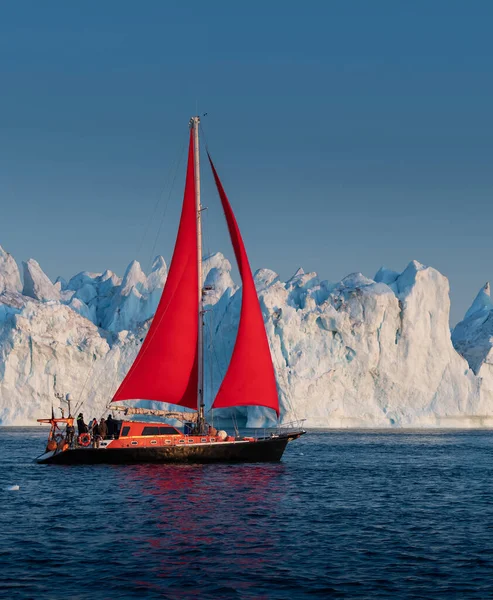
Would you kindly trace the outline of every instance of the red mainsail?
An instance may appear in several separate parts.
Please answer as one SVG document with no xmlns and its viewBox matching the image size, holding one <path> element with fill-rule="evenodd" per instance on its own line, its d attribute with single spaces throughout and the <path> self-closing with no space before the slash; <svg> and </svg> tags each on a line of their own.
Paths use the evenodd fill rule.
<svg viewBox="0 0 493 600">
<path fill-rule="evenodd" d="M 279 402 L 273 365 L 262 315 L 248 259 L 240 231 L 232 209 L 212 161 L 209 157 L 214 177 L 225 215 L 242 282 L 242 303 L 237 337 L 228 369 L 213 404 L 213 408 L 223 408 L 244 405 L 256 405 L 272 408 L 279 417 Z"/>
<path fill-rule="evenodd" d="M 197 353 L 198 345 L 198 315 L 199 311 L 197 249 L 197 217 L 195 201 L 195 183 L 193 133 L 191 130 L 184 198 L 178 234 L 168 276 L 163 293 L 150 328 L 139 352 L 131 368 L 111 401 L 142 399 L 165 402 L 197 409 L 198 368 Z"/>
</svg>

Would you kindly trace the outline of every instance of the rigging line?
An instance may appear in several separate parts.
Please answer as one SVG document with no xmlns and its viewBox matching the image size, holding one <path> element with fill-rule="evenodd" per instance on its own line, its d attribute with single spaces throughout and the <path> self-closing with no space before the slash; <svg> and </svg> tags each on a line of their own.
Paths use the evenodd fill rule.
<svg viewBox="0 0 493 600">
<path fill-rule="evenodd" d="M 104 372 L 104 370 L 101 366 L 99 373 L 93 383 L 88 393 L 90 393 L 96 386 L 99 383 Z M 76 412 L 80 410 L 84 404 L 87 398 L 80 400 L 80 396 L 79 401 L 77 405 L 77 407 L 74 412 Z M 93 374 L 94 373 L 95 365 L 93 364 L 90 370 L 89 375 Z M 89 377 L 85 380 L 87 384 L 87 381 Z"/>
<path fill-rule="evenodd" d="M 176 158 L 170 169 L 170 175 L 171 173 L 171 169 L 175 166 L 174 173 L 168 195 L 165 203 L 163 212 L 160 221 L 159 226 L 155 238 L 152 250 L 150 255 L 148 267 L 146 272 L 149 272 L 152 265 L 152 262 L 157 245 L 165 218 L 170 201 L 174 188 L 178 173 L 180 167 L 183 159 L 184 152 L 187 142 L 185 141 L 182 146 L 177 158 Z"/>
<path fill-rule="evenodd" d="M 217 355 L 216 350 L 213 339 L 213 334 L 211 324 L 208 324 L 209 329 L 210 345 L 209 343 L 210 355 L 216 360 L 218 373 L 221 380 L 224 378 L 225 373 L 223 373 Z M 212 368 L 211 369 L 211 397 L 212 395 L 214 386 L 212 374 Z M 212 359 L 210 362 L 212 366 Z"/>
<path fill-rule="evenodd" d="M 203 126 L 203 122 L 201 121 L 200 120 L 199 126 L 201 134 L 202 139 L 206 149 L 206 152 L 209 153 L 208 145 L 207 141 L 207 137 Z"/>
<path fill-rule="evenodd" d="M 219 375 L 219 379 L 222 381 L 224 379 L 225 373 L 224 369 L 223 369 L 216 350 L 216 346 L 214 340 L 214 334 L 215 328 L 213 318 L 211 323 L 207 323 L 210 331 L 210 354 L 212 358 L 210 359 L 211 367 L 211 373 L 212 371 L 213 358 L 215 360 L 217 367 L 217 371 Z M 211 397 L 214 390 L 213 378 L 211 375 Z M 208 411 L 213 417 L 212 401 L 211 403 L 211 407 Z M 228 362 L 223 351 L 224 364 L 228 363 Z M 215 312 L 213 309 L 210 313 L 214 316 Z"/>
<path fill-rule="evenodd" d="M 207 153 L 209 156 L 209 149 L 207 139 L 207 137 L 202 120 L 199 125 L 201 132 L 203 141 Z M 222 348 L 222 357 L 226 366 L 226 372 L 229 365 L 231 359 L 231 355 L 227 360 L 226 351 L 223 343 Z M 226 306 L 224 312 L 228 312 L 230 305 L 232 299 L 242 286 L 239 286 L 236 290 L 232 290 L 232 294 L 227 305 Z M 214 353 L 222 379 L 224 379 L 225 373 L 220 372 L 222 371 L 220 365 L 219 360 L 215 351 L 215 346 L 214 349 Z M 218 327 L 221 322 L 219 320 Z M 241 313 L 241 306 L 240 311 Z M 210 256 L 210 250 L 209 253 Z"/>
<path fill-rule="evenodd" d="M 212 410 L 213 397 L 214 393 L 214 375 L 213 362 L 210 358 L 212 355 L 212 351 L 209 351 L 209 372 L 210 379 L 209 383 L 210 387 L 210 405 Z M 213 349 L 213 330 L 212 325 L 213 324 L 209 323 L 209 328 L 210 348 Z M 213 313 L 211 310 L 211 322 L 213 318 Z"/>
<path fill-rule="evenodd" d="M 85 399 L 82 399 L 82 395 L 87 385 L 89 379 L 94 372 L 97 364 L 98 363 L 97 359 L 94 359 L 88 370 L 88 373 L 83 386 L 79 394 L 76 407 L 74 410 L 74 413 L 80 410 L 83 405 L 84 405 Z M 99 376 L 96 378 L 96 382 L 93 383 L 93 388 L 95 383 L 99 381 L 102 373 L 100 372 Z"/>
<path fill-rule="evenodd" d="M 215 346 L 212 346 L 212 354 L 216 362 L 217 366 L 217 370 L 219 374 L 219 377 L 221 381 L 223 380 L 225 375 L 225 371 L 222 367 L 218 357 Z M 229 363 L 228 361 L 224 360 L 224 364 Z M 226 369 L 227 371 L 227 366 Z"/>
<path fill-rule="evenodd" d="M 214 415 L 212 405 L 214 398 L 214 359 L 215 359 L 220 380 L 224 378 L 225 373 L 223 373 L 216 352 L 214 340 L 216 311 L 215 310 L 215 305 L 211 305 L 206 321 L 209 338 L 209 355 L 208 366 L 210 381 L 209 380 L 210 390 L 210 407 L 208 411 L 213 423 Z M 203 215 L 204 219 L 203 224 L 203 239 L 208 258 L 212 255 L 210 242 L 209 221 L 209 211 L 205 210 Z M 202 134 L 202 139 L 206 140 L 203 126 L 199 124 L 200 130 Z M 208 150 L 207 143 L 205 145 L 207 152 Z M 203 276 L 203 282 L 207 279 Z"/>
<path fill-rule="evenodd" d="M 230 297 L 226 306 L 224 310 L 223 318 L 218 322 L 217 329 L 219 333 L 224 326 L 226 314 L 230 312 L 231 306 L 234 301 L 235 294 L 242 292 L 242 288 L 238 287 L 234 294 Z M 225 365 L 227 370 L 231 361 L 234 344 L 231 350 L 231 352 L 228 357 L 224 342 L 221 346 L 221 357 Z M 223 342 L 226 336 L 221 332 Z M 236 323 L 236 334 L 237 336 L 238 323 Z M 241 311 L 241 303 L 240 305 L 240 313 Z M 225 372 L 223 376 L 225 376 Z M 235 338 L 236 341 L 236 335 Z"/>
<path fill-rule="evenodd" d="M 185 142 L 178 154 L 170 165 L 168 172 L 166 176 L 160 193 L 155 203 L 152 214 L 148 222 L 136 252 L 136 256 L 138 256 L 142 248 L 144 241 L 147 237 L 150 227 L 153 222 L 159 206 L 164 195 L 172 173 L 173 168 L 175 167 L 175 174 L 172 181 L 171 187 L 161 220 L 158 233 L 154 245 L 153 252 L 154 252 L 160 230 L 162 226 L 173 187 L 173 185 L 176 179 L 176 173 L 181 162 L 183 152 L 186 142 Z M 88 373 L 78 397 L 75 413 L 84 405 L 84 400 L 81 400 L 83 394 L 86 388 L 89 379 L 94 371 L 97 361 L 93 361 L 88 370 Z M 149 266 L 146 272 L 149 272 L 153 253 L 151 253 L 151 257 L 149 261 Z M 101 373 L 98 379 L 100 379 Z"/>
<path fill-rule="evenodd" d="M 99 370 L 95 377 L 93 382 L 88 391 L 87 397 L 81 400 L 82 392 L 79 396 L 79 401 L 77 405 L 76 412 L 81 409 L 91 392 L 95 390 L 99 384 L 103 375 L 106 374 L 106 371 L 104 363 L 108 356 L 111 352 L 113 347 L 107 354 L 104 358 L 99 361 L 94 361 L 89 371 L 88 377 L 85 382 L 84 387 L 86 386 L 89 375 L 94 374 L 97 366 Z M 114 383 L 118 376 L 118 369 L 115 369 L 115 371 L 111 386 L 110 387 L 110 392 L 114 387 Z M 111 403 L 111 400 L 107 406 L 106 411 Z"/>
<path fill-rule="evenodd" d="M 166 179 L 168 183 L 173 169 L 174 167 L 174 173 L 166 202 L 165 203 L 158 230 L 156 236 L 146 272 L 150 271 L 152 260 L 165 217 L 176 180 L 178 171 L 182 161 L 184 150 L 188 142 L 184 142 L 178 154 L 175 158 L 170 167 Z M 96 366 L 95 361 L 90 368 L 84 385 L 79 395 L 79 400 L 76 411 L 80 409 L 83 405 L 85 400 L 81 400 L 82 395 L 86 387 L 88 381 Z M 161 195 L 158 197 L 152 217 L 153 217 L 165 191 L 167 184 L 164 184 Z M 115 373 L 110 389 L 114 389 L 115 381 L 117 377 L 117 373 Z M 101 379 L 102 373 L 101 371 L 99 375 L 94 383 L 95 384 Z M 147 234 L 145 234 L 141 242 L 139 249 L 142 247 L 143 241 Z M 146 233 L 149 229 L 150 223 L 148 223 Z"/>
<path fill-rule="evenodd" d="M 210 329 L 210 333 L 211 347 L 218 369 L 219 376 L 222 381 L 225 375 L 225 371 L 221 368 L 221 364 L 219 360 L 214 339 L 216 332 L 216 319 L 217 313 L 215 309 L 220 298 L 213 306 L 212 310 L 210 311 L 211 317 L 209 325 Z M 210 238 L 207 225 L 209 217 L 206 210 L 205 226 L 205 239 L 208 256 L 211 256 L 211 251 L 209 241 Z M 223 362 L 228 364 L 225 354 L 224 343 L 222 349 L 223 350 L 222 354 Z M 228 310 L 229 302 L 225 308 L 225 312 Z M 221 321 L 219 319 L 217 325 L 219 325 Z"/>
<path fill-rule="evenodd" d="M 90 377 L 93 372 L 96 360 L 93 360 L 89 367 L 86 379 L 85 380 L 82 388 L 78 396 L 77 401 L 76 408 L 74 409 L 74 413 L 78 411 L 84 402 L 81 400 L 82 396 Z"/>
<path fill-rule="evenodd" d="M 75 412 L 79 411 L 82 407 L 87 399 L 87 397 L 81 400 L 82 394 L 85 389 L 90 376 L 94 374 L 97 366 L 99 367 L 99 372 L 96 376 L 89 389 L 88 394 L 95 389 L 97 385 L 100 381 L 103 375 L 106 372 L 104 368 L 103 361 L 107 358 L 106 358 L 99 360 L 101 361 L 94 360 L 90 368 L 83 387 L 79 395 L 78 402 L 75 410 L 73 411 Z M 115 372 L 115 379 L 117 376 L 117 369 Z M 109 353 L 111 352 L 111 348 Z M 114 379 L 113 382 L 114 385 Z"/>
<path fill-rule="evenodd" d="M 230 362 L 232 356 L 226 357 L 226 350 L 224 346 L 224 343 L 220 345 L 222 352 L 221 351 L 222 364 L 219 358 L 217 350 L 217 346 L 215 343 L 215 337 L 216 327 L 212 327 L 214 324 L 214 320 L 212 320 L 212 324 L 208 325 L 213 329 L 210 334 L 211 344 L 210 344 L 212 356 L 216 363 L 220 381 L 222 382 L 224 378 Z M 216 316 L 214 308 L 211 312 L 213 316 Z M 229 308 L 229 302 L 225 310 L 226 312 Z M 211 405 L 209 412 L 213 410 Z M 222 367 L 226 364 L 225 368 Z M 219 384 L 218 390 L 220 386 Z M 212 359 L 211 364 L 212 366 Z"/>
<path fill-rule="evenodd" d="M 110 400 L 104 409 L 103 413 L 101 415 L 100 420 L 103 416 L 103 415 L 107 413 L 107 412 L 111 412 L 110 405 L 111 407 L 111 400 Z M 115 381 L 117 378 L 118 371 L 116 368 L 115 372 L 112 383 L 111 382 L 110 390 L 114 388 Z"/>
<path fill-rule="evenodd" d="M 207 254 L 207 258 L 211 257 L 209 227 L 208 222 L 209 218 L 207 209 L 202 216 L 206 217 L 203 220 L 202 237 Z M 213 321 L 214 309 L 212 306 L 208 313 L 204 313 L 203 318 L 206 321 L 209 332 L 209 346 L 212 347 L 213 343 L 213 333 L 211 325 L 211 321 Z M 211 406 L 214 399 L 213 396 L 213 365 L 211 360 L 209 359 L 208 364 L 210 380 L 210 400 Z M 204 277 L 204 260 L 202 260 L 202 281 L 205 286 L 206 277 Z M 209 350 L 209 358 L 211 353 Z"/>
<path fill-rule="evenodd" d="M 115 388 L 115 383 L 118 378 L 118 369 L 115 369 L 115 373 L 110 387 L 110 391 Z M 112 401 L 111 399 L 108 403 L 106 411 L 107 410 L 109 410 L 109 406 L 111 405 Z M 115 394 L 112 394 L 111 398 L 113 398 L 113 395 Z M 139 349 L 138 348 L 137 353 L 139 352 Z M 116 389 L 115 392 L 116 394 Z"/>
<path fill-rule="evenodd" d="M 276 364 L 275 367 L 277 367 L 276 371 L 280 373 L 281 376 L 284 381 L 284 396 L 287 401 L 289 410 L 292 412 L 297 420 L 297 416 L 293 404 L 291 400 L 289 391 L 289 387 L 286 375 L 285 370 L 282 365 L 279 367 L 279 360 L 269 340 L 269 345 L 271 352 L 271 358 L 274 354 L 273 363 L 275 360 Z M 207 140 L 207 136 L 204 129 L 203 125 L 201 120 L 200 127 L 201 131 L 207 153 L 209 154 L 209 150 Z M 229 304 L 224 311 L 226 312 L 229 306 Z M 237 289 L 235 293 L 239 291 L 240 288 Z M 230 297 L 233 298 L 234 294 Z"/>
<path fill-rule="evenodd" d="M 216 310 L 217 302 L 208 313 L 212 316 L 207 321 L 207 325 L 209 329 L 210 342 L 209 345 L 214 358 L 216 362 L 217 366 L 218 373 L 221 380 L 225 377 L 225 372 L 222 368 L 218 355 L 216 351 L 215 336 L 216 332 L 216 320 L 217 314 Z M 224 345 L 223 343 L 222 350 L 223 350 L 222 354 L 223 362 L 226 363 L 230 362 L 226 358 Z M 225 312 L 227 312 L 229 305 L 229 301 L 228 304 L 225 308 Z M 213 383 L 211 389 L 211 394 L 213 390 Z M 220 319 L 217 325 L 219 325 L 221 321 Z M 212 366 L 212 360 L 211 363 Z"/>
<path fill-rule="evenodd" d="M 154 205 L 154 207 L 150 217 L 149 216 L 148 221 L 136 251 L 136 256 L 138 256 L 141 250 L 145 240 L 147 239 L 150 227 L 152 223 L 154 223 L 156 214 L 163 195 L 167 186 L 168 179 L 170 176 L 171 169 L 174 162 L 170 165 L 170 170 L 165 180 L 165 184 L 163 185 L 161 190 Z"/>
<path fill-rule="evenodd" d="M 224 379 L 226 373 L 227 367 L 226 365 L 226 369 L 221 368 L 221 363 L 219 359 L 218 353 L 216 351 L 216 347 L 217 346 L 213 345 L 213 352 L 215 360 L 216 360 L 217 366 L 221 380 Z M 229 365 L 230 359 L 228 360 L 226 356 L 224 348 L 224 344 L 222 345 L 223 353 L 222 351 L 223 364 Z"/>
<path fill-rule="evenodd" d="M 99 374 L 93 382 L 91 387 L 89 389 L 88 396 L 94 388 L 99 382 L 103 373 L 103 369 L 100 369 Z M 81 392 L 77 406 L 74 412 L 79 411 L 84 405 L 84 403 L 87 399 L 87 397 L 81 399 L 82 393 Z M 89 376 L 93 374 L 95 369 L 94 363 L 90 368 L 88 376 L 84 385 L 84 389 L 89 378 Z"/>
<path fill-rule="evenodd" d="M 182 150 L 180 150 L 180 153 L 174 157 L 174 159 L 170 162 L 166 176 L 164 177 L 164 181 L 159 192 L 152 212 L 150 217 L 147 221 L 147 223 L 142 237 L 137 248 L 136 256 L 138 256 L 144 244 L 144 240 L 148 239 L 148 234 L 152 224 L 155 222 L 155 217 L 157 214 L 159 206 L 164 196 L 172 175 L 174 166 L 178 159 L 181 154 Z"/>
</svg>

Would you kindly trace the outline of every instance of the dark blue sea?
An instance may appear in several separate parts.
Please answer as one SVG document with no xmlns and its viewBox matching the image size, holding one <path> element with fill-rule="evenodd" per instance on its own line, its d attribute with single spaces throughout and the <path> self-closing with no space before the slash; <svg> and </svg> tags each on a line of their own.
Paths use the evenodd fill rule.
<svg viewBox="0 0 493 600">
<path fill-rule="evenodd" d="M 43 450 L 47 430 L 32 428 L 0 428 L 0 598 L 31 599 L 127 599 L 140 598 L 204 599 L 405 598 L 493 598 L 493 432 L 362 432 L 313 432 L 289 445 L 281 464 L 182 466 L 40 466 L 31 461 Z M 6 489 L 13 485 L 21 486 L 17 492 Z"/>
</svg>

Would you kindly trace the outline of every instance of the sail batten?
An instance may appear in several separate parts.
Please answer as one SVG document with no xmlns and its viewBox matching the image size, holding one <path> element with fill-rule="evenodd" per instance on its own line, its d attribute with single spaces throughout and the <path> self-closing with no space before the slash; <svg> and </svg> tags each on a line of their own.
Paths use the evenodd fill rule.
<svg viewBox="0 0 493 600">
<path fill-rule="evenodd" d="M 195 202 L 194 143 L 191 131 L 184 197 L 177 238 L 167 280 L 157 309 L 151 325 L 140 350 L 131 368 L 115 394 L 112 401 L 143 399 L 163 402 L 197 409 L 198 362 L 197 357 L 198 341 L 199 297 L 197 253 L 197 216 Z"/>
<path fill-rule="evenodd" d="M 212 405 L 213 408 L 253 405 L 272 408 L 279 417 L 279 402 L 274 370 L 264 323 L 247 254 L 237 222 L 226 194 L 210 156 L 208 155 L 217 188 L 221 201 L 242 282 L 242 303 L 237 336 L 231 359 L 225 376 Z"/>
</svg>

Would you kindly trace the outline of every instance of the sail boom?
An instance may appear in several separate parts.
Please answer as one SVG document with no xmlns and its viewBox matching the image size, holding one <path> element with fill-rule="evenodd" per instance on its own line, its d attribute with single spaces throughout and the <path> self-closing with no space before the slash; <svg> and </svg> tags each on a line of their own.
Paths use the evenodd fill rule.
<svg viewBox="0 0 493 600">
<path fill-rule="evenodd" d="M 184 422 L 196 422 L 198 417 L 197 412 L 175 411 L 169 410 L 149 409 L 134 407 L 128 407 L 120 405 L 115 405 L 110 409 L 113 410 L 123 412 L 126 416 L 131 415 L 137 415 L 158 416 L 160 417 L 178 420 Z"/>
</svg>

